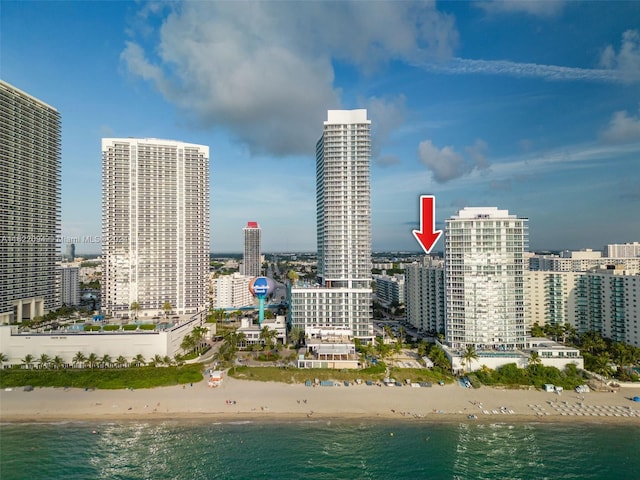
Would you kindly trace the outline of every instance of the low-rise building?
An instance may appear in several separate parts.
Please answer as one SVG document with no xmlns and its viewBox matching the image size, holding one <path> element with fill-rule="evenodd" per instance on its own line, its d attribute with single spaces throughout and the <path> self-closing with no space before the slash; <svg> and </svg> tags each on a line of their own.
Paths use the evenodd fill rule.
<svg viewBox="0 0 640 480">
<path fill-rule="evenodd" d="M 234 273 L 230 275 L 225 275 L 215 276 L 211 273 L 210 282 L 210 298 L 212 309 L 231 309 L 254 305 L 254 299 L 249 289 L 249 285 L 253 277 L 239 274 L 240 273 Z"/>
<path fill-rule="evenodd" d="M 347 328 L 309 328 L 305 333 L 307 351 L 308 355 L 300 355 L 297 362 L 298 368 L 309 368 L 356 369 L 362 367 L 355 349 L 352 331 Z"/>
<path fill-rule="evenodd" d="M 263 328 L 266 327 L 275 332 L 274 342 L 275 341 L 281 344 L 286 344 L 286 320 L 285 316 L 277 316 L 271 319 L 264 318 L 262 325 L 253 324 L 252 319 L 248 317 L 243 317 L 241 320 L 241 326 L 237 329 L 237 333 L 242 333 L 245 337 L 243 344 L 239 346 L 246 348 L 247 346 L 264 343 L 261 333 Z"/>
<path fill-rule="evenodd" d="M 0 345 L 2 345 L 2 353 L 8 357 L 3 366 L 22 365 L 25 358 L 30 355 L 36 359 L 45 354 L 52 358 L 59 356 L 66 365 L 73 365 L 73 359 L 79 352 L 86 356 L 93 353 L 99 357 L 109 355 L 113 361 L 121 355 L 130 361 L 140 353 L 147 361 L 156 355 L 173 358 L 177 353 L 182 353 L 181 344 L 185 336 L 191 333 L 194 328 L 202 325 L 206 319 L 205 311 L 191 316 L 184 316 L 157 326 L 154 330 L 139 329 L 135 330 L 115 330 L 85 331 L 83 325 L 64 327 L 57 330 L 44 332 L 30 331 L 13 326 L 0 326 Z"/>
</svg>

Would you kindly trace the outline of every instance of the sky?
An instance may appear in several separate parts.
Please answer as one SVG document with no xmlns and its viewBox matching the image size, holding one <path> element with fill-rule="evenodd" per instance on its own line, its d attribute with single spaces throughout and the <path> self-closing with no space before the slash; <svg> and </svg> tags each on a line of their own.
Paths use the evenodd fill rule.
<svg viewBox="0 0 640 480">
<path fill-rule="evenodd" d="M 419 228 L 419 195 L 435 195 L 437 227 L 464 206 L 495 206 L 529 220 L 529 242 L 531 251 L 590 248 L 601 249 L 605 244 L 640 241 L 640 2 L 546 1 L 421 2 L 403 1 L 320 2 L 284 1 L 244 2 L 0 1 L 0 78 L 58 109 L 62 118 L 62 237 L 91 239 L 75 245 L 78 253 L 98 253 L 101 228 L 101 137 L 156 137 L 210 146 L 211 248 L 214 252 L 240 252 L 244 246 L 242 229 L 249 220 L 261 224 L 263 252 L 315 251 L 315 145 L 329 110 L 366 108 L 372 124 L 371 197 L 373 251 L 420 251 L 411 230 Z M 442 238 L 433 250 L 442 250 Z"/>
</svg>

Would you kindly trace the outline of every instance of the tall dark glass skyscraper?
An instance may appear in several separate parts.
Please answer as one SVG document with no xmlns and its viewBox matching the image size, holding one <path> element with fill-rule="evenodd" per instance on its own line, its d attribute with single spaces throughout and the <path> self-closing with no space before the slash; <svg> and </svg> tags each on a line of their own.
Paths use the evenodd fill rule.
<svg viewBox="0 0 640 480">
<path fill-rule="evenodd" d="M 61 120 L 59 112 L 54 108 L 5 82 L 0 80 L 0 323 L 12 323 L 42 315 L 48 311 L 59 307 L 59 274 L 57 270 L 60 226 L 61 146 Z"/>
</svg>

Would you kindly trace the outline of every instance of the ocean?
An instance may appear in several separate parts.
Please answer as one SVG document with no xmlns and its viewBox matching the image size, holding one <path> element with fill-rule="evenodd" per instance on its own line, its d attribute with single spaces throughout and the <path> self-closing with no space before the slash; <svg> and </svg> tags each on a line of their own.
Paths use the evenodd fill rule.
<svg viewBox="0 0 640 480">
<path fill-rule="evenodd" d="M 0 423 L 0 476 L 1 480 L 28 479 L 154 479 L 454 479 L 640 479 L 640 428 L 636 426 L 589 424 L 505 423 L 488 424 L 472 422 L 446 423 L 334 420 L 298 422 L 250 421 L 216 423 L 208 420 L 202 424 L 195 421 L 85 422 L 16 424 Z"/>
</svg>

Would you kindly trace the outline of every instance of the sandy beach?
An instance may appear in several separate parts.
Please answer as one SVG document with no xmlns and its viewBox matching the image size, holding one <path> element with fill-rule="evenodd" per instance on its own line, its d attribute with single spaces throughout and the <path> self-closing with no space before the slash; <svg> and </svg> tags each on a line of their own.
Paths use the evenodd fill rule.
<svg viewBox="0 0 640 480">
<path fill-rule="evenodd" d="M 503 422 L 526 421 L 640 424 L 640 404 L 629 400 L 639 391 L 630 389 L 612 393 L 591 392 L 584 394 L 564 391 L 561 395 L 531 390 L 506 390 L 494 388 L 467 389 L 457 385 L 437 386 L 425 388 L 356 385 L 335 387 L 308 387 L 302 384 L 293 385 L 240 380 L 226 378 L 220 387 L 210 389 L 204 381 L 192 385 L 136 390 L 94 390 L 51 388 L 37 388 L 29 392 L 21 388 L 0 390 L 0 421 L 7 422 L 87 421 L 195 419 L 260 419 L 267 420 L 351 418 L 405 419 L 415 421 L 476 421 Z"/>
</svg>

